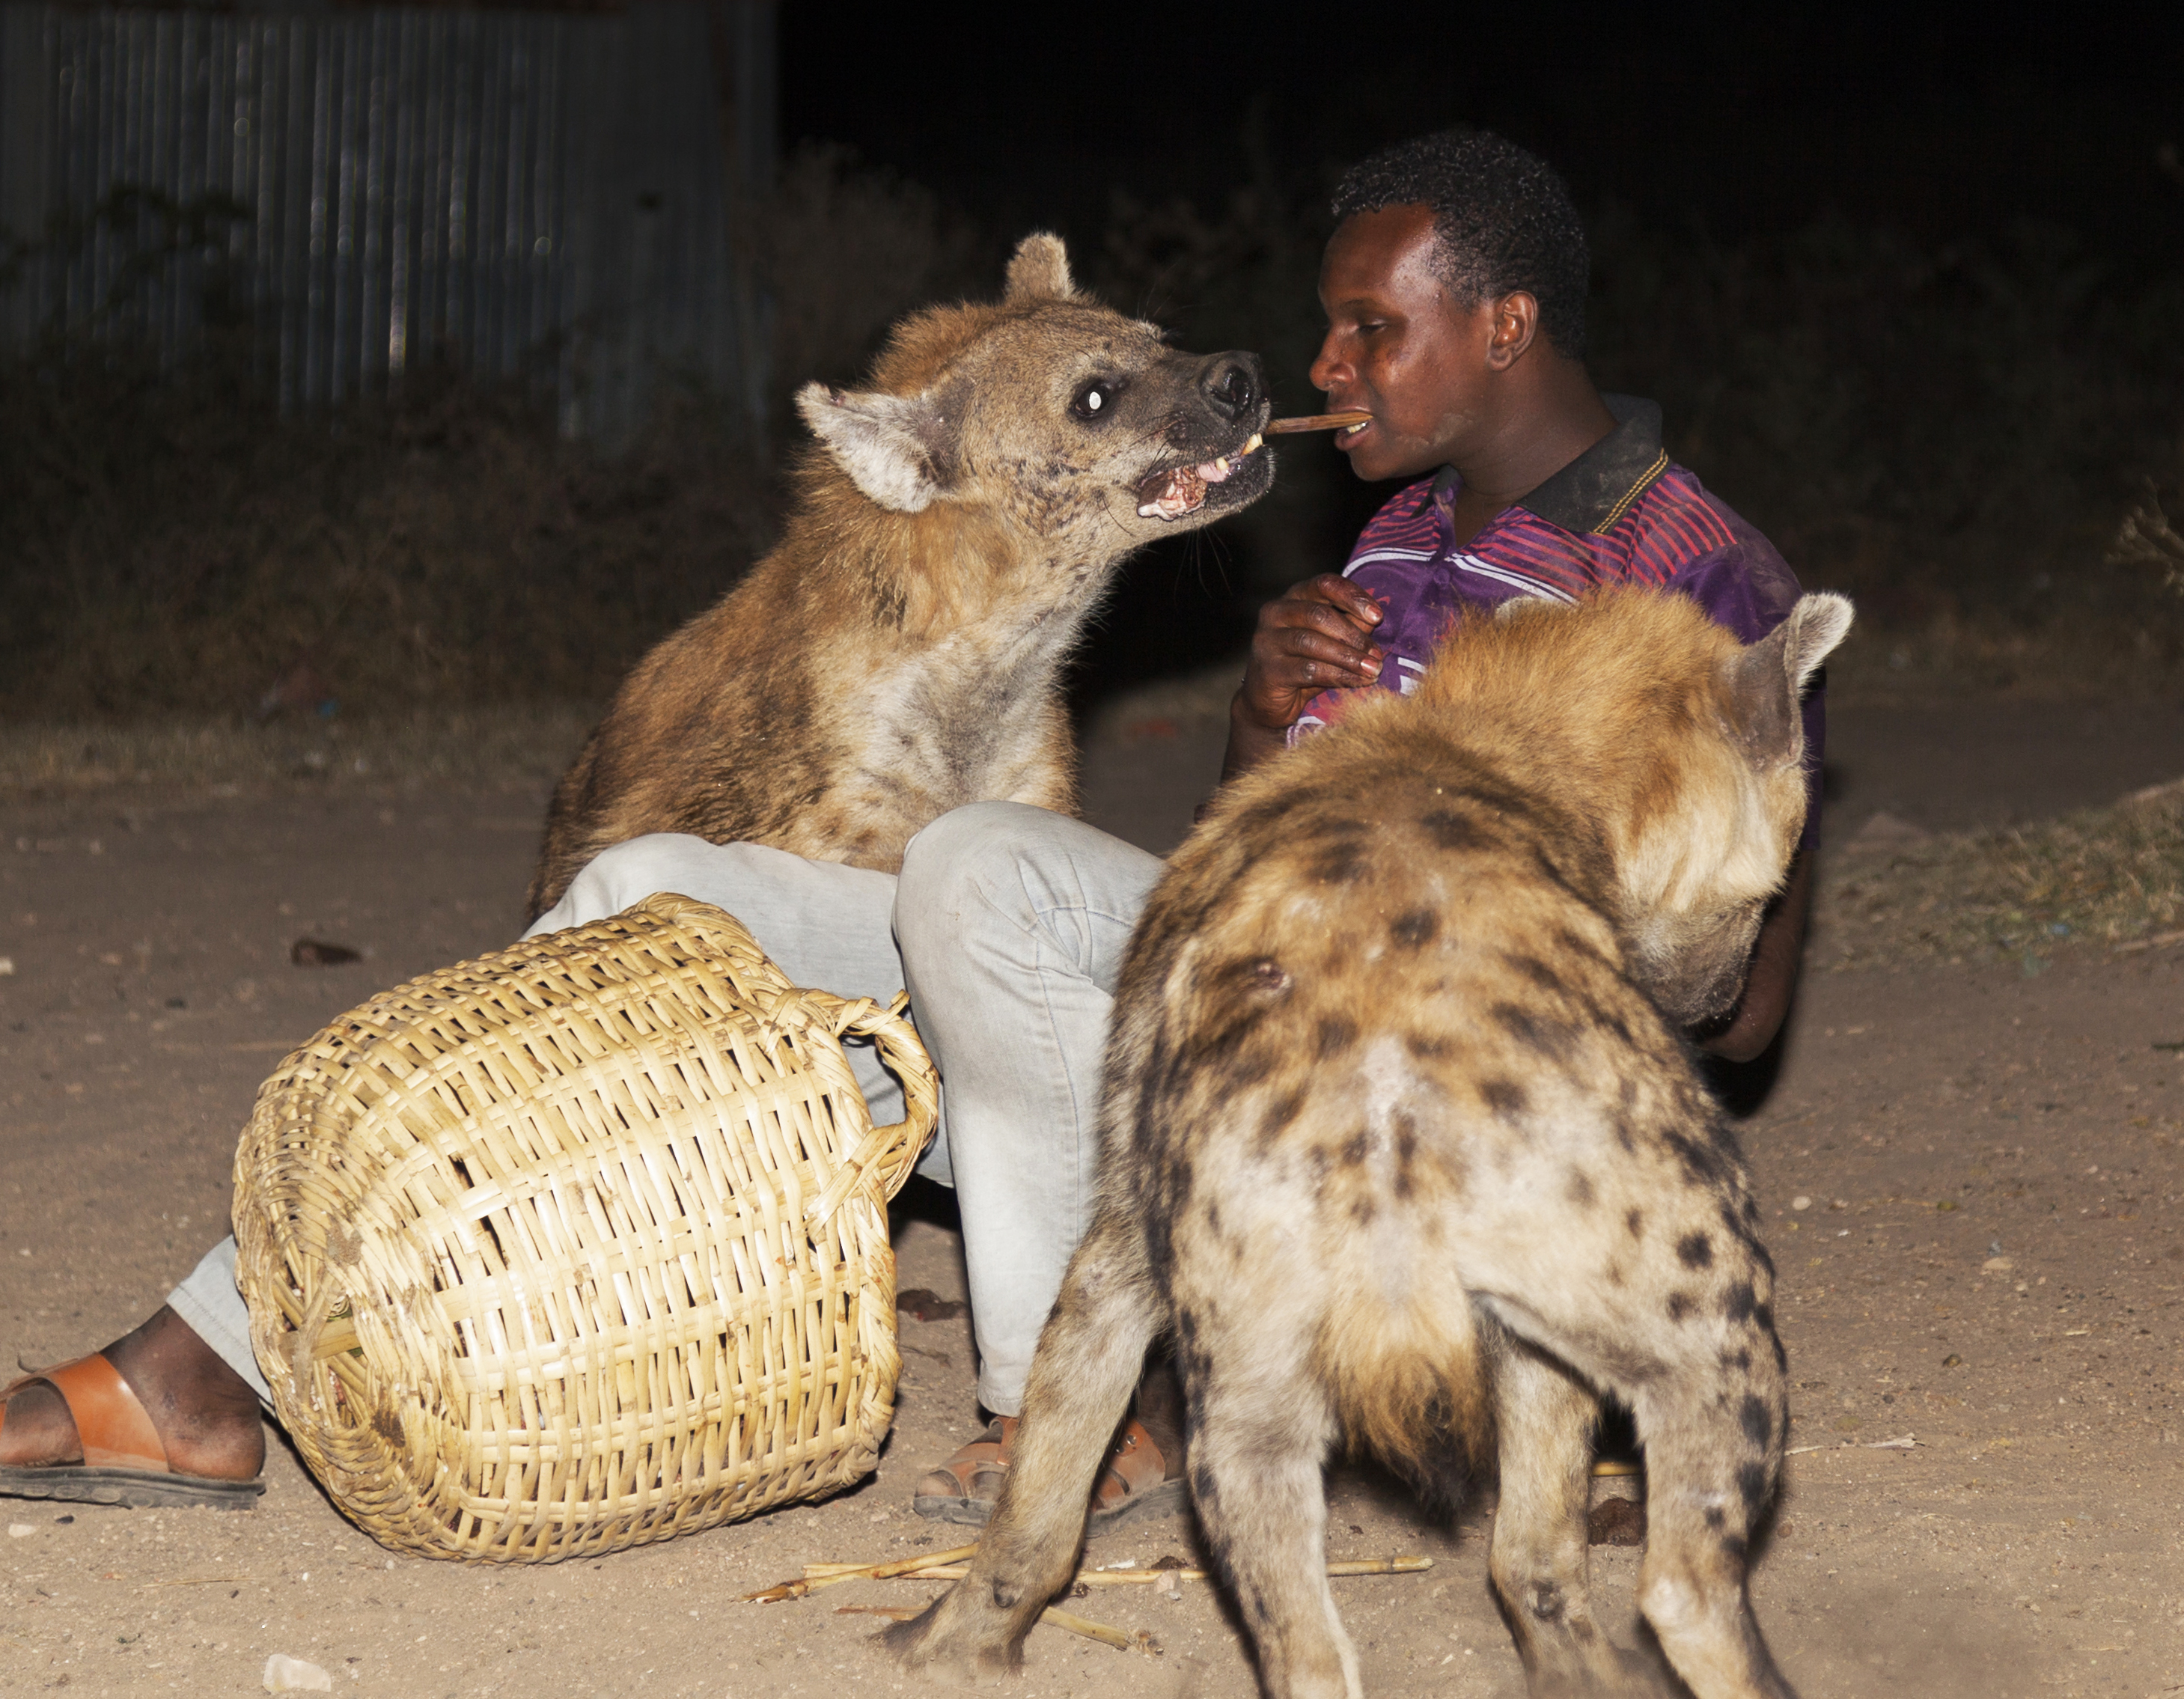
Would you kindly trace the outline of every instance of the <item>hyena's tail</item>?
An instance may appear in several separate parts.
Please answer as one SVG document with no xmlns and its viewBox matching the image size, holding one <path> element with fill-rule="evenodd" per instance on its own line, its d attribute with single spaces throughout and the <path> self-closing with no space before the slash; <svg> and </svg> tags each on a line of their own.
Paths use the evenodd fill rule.
<svg viewBox="0 0 2184 1699">
<path fill-rule="evenodd" d="M 1452 1514 L 1460 1507 L 1468 1483 L 1480 1462 L 1493 1456 L 1493 1423 L 1482 1353 L 1491 1349 L 1490 1328 L 1475 1312 L 1468 1297 L 1451 1278 L 1446 1291 L 1419 1292 L 1407 1303 L 1390 1305 L 1381 1295 L 1366 1295 L 1350 1286 L 1329 1306 L 1317 1349 L 1318 1368 L 1351 1447 L 1371 1452 L 1406 1479 L 1440 1513 Z"/>
</svg>

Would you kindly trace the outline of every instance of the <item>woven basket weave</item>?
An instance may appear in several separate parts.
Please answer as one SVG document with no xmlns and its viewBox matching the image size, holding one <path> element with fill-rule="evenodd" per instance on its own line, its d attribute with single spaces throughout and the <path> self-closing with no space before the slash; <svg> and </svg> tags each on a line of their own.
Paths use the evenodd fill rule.
<svg viewBox="0 0 2184 1699">
<path fill-rule="evenodd" d="M 939 1090 L 932 1067 L 900 1012 L 791 987 L 731 916 L 683 897 L 659 896 L 611 919 L 532 940 L 387 991 L 332 1023 L 265 1083 L 237 1156 L 234 1223 L 254 1346 L 286 1429 L 343 1512 L 388 1546 L 430 1557 L 531 1562 L 619 1550 L 842 1489 L 869 1472 L 889 1425 L 900 1366 L 885 1201 L 903 1183 L 935 1124 Z M 906 1120 L 875 1130 L 838 1039 L 868 1035 L 906 1089 Z"/>
</svg>

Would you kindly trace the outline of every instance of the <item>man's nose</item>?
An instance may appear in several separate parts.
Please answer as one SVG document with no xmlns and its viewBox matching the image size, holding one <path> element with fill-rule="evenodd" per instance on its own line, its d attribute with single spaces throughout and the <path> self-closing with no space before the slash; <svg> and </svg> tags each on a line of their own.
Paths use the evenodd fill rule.
<svg viewBox="0 0 2184 1699">
<path fill-rule="evenodd" d="M 1344 365 L 1337 355 L 1335 339 L 1331 331 L 1323 343 L 1309 369 L 1308 379 L 1313 387 L 1323 391 L 1330 390 L 1339 379 Z"/>
<path fill-rule="evenodd" d="M 1201 368 L 1200 387 L 1214 410 L 1232 421 L 1240 420 L 1256 410 L 1266 392 L 1258 359 L 1250 353 L 1229 352 L 1208 357 Z"/>
</svg>

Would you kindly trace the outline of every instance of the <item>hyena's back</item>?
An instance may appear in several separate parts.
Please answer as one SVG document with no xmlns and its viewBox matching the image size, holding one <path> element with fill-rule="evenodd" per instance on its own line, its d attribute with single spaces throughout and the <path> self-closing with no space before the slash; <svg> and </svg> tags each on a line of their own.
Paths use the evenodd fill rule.
<svg viewBox="0 0 2184 1699">
<path fill-rule="evenodd" d="M 1521 1335 L 1534 1335 L 1541 1294 L 1585 1290 L 1596 1301 L 1589 1359 L 1616 1369 L 1607 1383 L 1628 1397 L 1668 1359 L 1722 1347 L 1774 1353 L 1763 1326 L 1766 1273 L 1739 1167 L 1662 1014 L 1626 973 L 1595 836 L 1542 796 L 1519 789 L 1441 739 L 1391 737 L 1374 749 L 1297 759 L 1282 789 L 1247 808 L 1157 893 L 1139 934 L 1156 945 L 1135 968 L 1164 984 L 1156 1026 L 1121 1038 L 1137 1054 L 1131 1134 L 1173 1234 L 1167 1260 L 1184 1339 L 1236 1322 L 1291 1329 L 1314 1340 L 1312 1369 L 1334 1397 L 1334 1419 L 1385 1457 L 1430 1471 L 1432 1447 L 1482 1439 L 1474 1303 Z"/>
<path fill-rule="evenodd" d="M 1847 603 L 1807 596 L 1770 637 L 1746 648 L 1681 597 L 1624 594 L 1468 626 L 1443 648 L 1415 699 L 1380 698 L 1233 785 L 1155 888 L 1123 965 L 1106 1067 L 1100 1204 L 1034 1356 L 1011 1475 L 967 1579 L 885 1639 L 911 1667 L 1012 1663 L 1041 1604 L 1067 1580 L 1095 1474 L 1151 1340 L 1172 1330 L 1186 1388 L 1192 1492 L 1210 1554 L 1232 1585 L 1271 1699 L 1358 1699 L 1361 1673 L 1325 1579 L 1323 1458 L 1345 1430 L 1401 1463 L 1433 1465 L 1493 1421 L 1500 1489 L 1489 1562 L 1535 1699 L 1630 1691 L 1636 1673 L 1595 1621 L 1588 1602 L 1585 1514 L 1591 1429 L 1603 1390 L 1628 1400 L 1646 1451 L 1649 1533 L 1639 1604 L 1679 1677 L 1699 1699 L 1791 1699 L 1749 1608 L 1747 1546 L 1772 1495 L 1785 1433 L 1784 1365 L 1743 1168 L 1677 1037 L 1733 1005 L 1763 908 L 1788 866 L 1805 811 L 1797 694 L 1849 622 Z"/>
</svg>

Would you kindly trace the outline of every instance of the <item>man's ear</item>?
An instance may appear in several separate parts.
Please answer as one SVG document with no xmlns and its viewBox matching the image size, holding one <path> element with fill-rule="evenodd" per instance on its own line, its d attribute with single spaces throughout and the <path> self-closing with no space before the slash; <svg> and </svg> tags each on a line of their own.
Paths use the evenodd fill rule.
<svg viewBox="0 0 2184 1699">
<path fill-rule="evenodd" d="M 1734 717 L 1753 766 L 1762 768 L 1786 759 L 1802 746 L 1798 705 L 1806 684 L 1847 632 L 1854 614 L 1849 599 L 1831 592 L 1802 595 L 1787 618 L 1763 639 L 1744 649 L 1730 663 Z"/>
<path fill-rule="evenodd" d="M 1022 240 L 1007 267 L 1005 303 L 1012 304 L 1045 298 L 1067 300 L 1076 298 L 1064 243 L 1060 237 L 1049 232 L 1035 232 Z"/>
<path fill-rule="evenodd" d="M 1515 291 L 1482 304 L 1481 310 L 1490 309 L 1492 315 L 1485 348 L 1486 365 L 1494 370 L 1505 370 L 1525 354 L 1537 338 L 1539 328 L 1539 307 L 1536 297 L 1528 291 Z"/>
<path fill-rule="evenodd" d="M 931 393 L 905 398 L 877 392 L 847 392 L 813 382 L 797 393 L 797 407 L 811 430 L 862 493 L 883 507 L 896 511 L 917 512 L 948 494 L 956 480 L 956 430 Z"/>
</svg>

